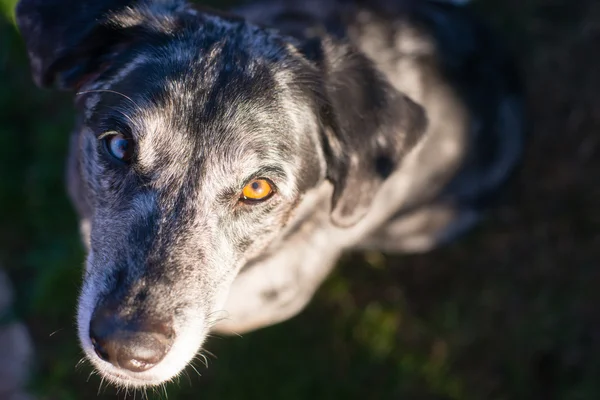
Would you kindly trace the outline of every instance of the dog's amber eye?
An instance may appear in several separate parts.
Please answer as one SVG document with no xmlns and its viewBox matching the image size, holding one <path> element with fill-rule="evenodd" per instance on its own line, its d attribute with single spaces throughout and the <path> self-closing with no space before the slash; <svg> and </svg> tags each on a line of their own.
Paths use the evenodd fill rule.
<svg viewBox="0 0 600 400">
<path fill-rule="evenodd" d="M 133 152 L 133 144 L 130 139 L 121 134 L 117 132 L 108 132 L 102 135 L 102 139 L 109 154 L 116 159 L 123 162 L 127 162 L 131 159 Z"/>
<path fill-rule="evenodd" d="M 268 199 L 272 195 L 274 191 L 272 185 L 268 180 L 264 179 L 254 179 L 246 185 L 243 189 L 241 199 L 248 201 L 259 201 Z"/>
</svg>

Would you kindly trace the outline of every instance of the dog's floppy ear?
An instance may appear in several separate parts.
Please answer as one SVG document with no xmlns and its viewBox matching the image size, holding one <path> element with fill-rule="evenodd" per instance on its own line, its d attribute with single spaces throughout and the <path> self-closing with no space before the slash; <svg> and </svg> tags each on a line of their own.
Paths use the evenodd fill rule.
<svg viewBox="0 0 600 400">
<path fill-rule="evenodd" d="M 26 44 L 29 55 L 32 72 L 35 81 L 40 87 L 55 86 L 62 89 L 74 89 L 89 77 L 99 73 L 108 66 L 118 50 L 134 40 L 137 33 L 144 29 L 144 20 L 151 13 L 158 14 L 150 16 L 155 24 L 161 15 L 181 5 L 184 1 L 172 0 L 21 0 L 16 7 L 17 24 Z"/>
<path fill-rule="evenodd" d="M 302 51 L 318 65 L 321 77 L 320 100 L 320 113 L 325 134 L 324 141 L 327 164 L 327 177 L 334 186 L 331 217 L 334 224 L 345 227 L 355 224 L 368 212 L 372 201 L 383 181 L 402 164 L 404 158 L 422 138 L 427 124 L 423 108 L 395 89 L 368 58 L 348 44 L 342 44 L 329 40 L 308 44 Z"/>
</svg>

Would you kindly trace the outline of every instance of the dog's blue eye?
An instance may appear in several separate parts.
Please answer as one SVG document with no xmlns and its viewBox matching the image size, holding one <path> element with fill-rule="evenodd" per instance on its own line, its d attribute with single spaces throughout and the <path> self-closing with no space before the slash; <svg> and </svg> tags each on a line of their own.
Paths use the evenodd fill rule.
<svg viewBox="0 0 600 400">
<path fill-rule="evenodd" d="M 120 161 L 126 162 L 130 160 L 132 156 L 133 150 L 133 145 L 130 140 L 123 135 L 119 133 L 115 132 L 111 132 L 106 134 L 103 139 L 107 150 L 113 157 Z"/>
</svg>

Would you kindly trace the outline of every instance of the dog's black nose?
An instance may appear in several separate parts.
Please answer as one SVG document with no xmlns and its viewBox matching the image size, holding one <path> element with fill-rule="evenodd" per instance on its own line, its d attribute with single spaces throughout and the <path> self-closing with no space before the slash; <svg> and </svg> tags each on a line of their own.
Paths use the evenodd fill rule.
<svg viewBox="0 0 600 400">
<path fill-rule="evenodd" d="M 134 372 L 142 372 L 151 368 L 160 362 L 168 352 L 174 340 L 173 331 L 169 323 L 150 321 L 139 321 L 124 323 L 110 311 L 100 309 L 94 312 L 90 324 L 90 338 L 96 353 L 101 359 L 118 367 Z"/>
</svg>

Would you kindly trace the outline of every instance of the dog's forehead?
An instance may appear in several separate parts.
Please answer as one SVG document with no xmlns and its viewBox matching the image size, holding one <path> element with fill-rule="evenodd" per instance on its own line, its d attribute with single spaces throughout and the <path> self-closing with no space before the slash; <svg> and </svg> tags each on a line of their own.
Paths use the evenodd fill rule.
<svg viewBox="0 0 600 400">
<path fill-rule="evenodd" d="M 182 184 L 193 175 L 195 179 L 205 176 L 220 177 L 231 182 L 266 165 L 293 168 L 293 150 L 301 139 L 299 126 L 307 123 L 298 109 L 303 103 L 292 87 L 293 74 L 287 66 L 286 47 L 269 33 L 241 22 L 224 22 L 214 18 L 216 22 L 201 24 L 195 29 L 189 29 L 178 38 L 156 45 L 142 47 L 115 71 L 102 88 L 110 92 L 99 92 L 100 100 L 92 103 L 96 121 L 110 115 L 129 127 L 136 144 L 138 167 L 161 182 L 178 182 Z M 109 123 L 96 130 L 100 131 L 112 128 Z"/>
<path fill-rule="evenodd" d="M 139 42 L 136 48 L 124 57 L 128 60 L 111 79 L 109 83 L 114 84 L 133 75 L 144 66 L 150 66 L 144 72 L 153 72 L 151 76 L 146 76 L 146 83 L 162 78 L 173 80 L 184 78 L 188 84 L 207 86 L 216 83 L 219 77 L 243 76 L 256 77 L 264 76 L 263 68 L 268 67 L 271 73 L 279 73 L 282 66 L 289 62 L 290 54 L 295 52 L 293 46 L 276 31 L 263 29 L 248 23 L 241 19 L 230 20 L 207 14 L 200 13 L 197 18 L 185 19 L 180 30 L 175 34 L 168 36 L 150 36 L 145 40 Z"/>
<path fill-rule="evenodd" d="M 280 153 L 286 149 L 282 146 L 290 139 L 291 130 L 286 110 L 286 102 L 271 71 L 263 67 L 248 71 L 244 67 L 228 68 L 224 65 L 212 66 L 201 62 L 197 65 L 182 69 L 177 73 L 157 76 L 154 82 L 162 81 L 160 85 L 142 96 L 147 99 L 141 107 L 132 109 L 129 118 L 135 122 L 134 134 L 139 143 L 141 152 L 157 152 L 182 158 L 188 158 L 194 154 L 215 158 L 214 163 L 242 162 L 241 158 L 248 158 L 259 152 L 271 149 Z"/>
<path fill-rule="evenodd" d="M 124 96 L 110 96 L 104 106 L 140 116 L 142 120 L 162 118 L 164 123 L 184 125 L 180 131 L 188 131 L 199 125 L 245 123 L 251 125 L 267 125 L 276 121 L 296 99 L 290 87 L 295 76 L 289 67 L 289 45 L 282 42 L 277 35 L 237 20 L 231 21 L 209 16 L 200 20 L 194 28 L 187 28 L 177 37 L 157 45 L 146 44 L 116 69 L 107 81 L 101 82 L 102 88 Z M 90 102 L 93 107 L 101 102 Z"/>
</svg>

